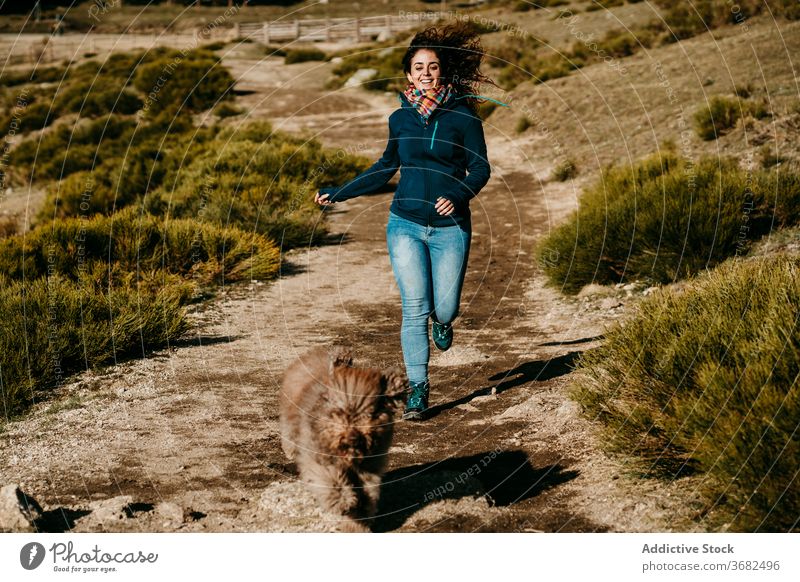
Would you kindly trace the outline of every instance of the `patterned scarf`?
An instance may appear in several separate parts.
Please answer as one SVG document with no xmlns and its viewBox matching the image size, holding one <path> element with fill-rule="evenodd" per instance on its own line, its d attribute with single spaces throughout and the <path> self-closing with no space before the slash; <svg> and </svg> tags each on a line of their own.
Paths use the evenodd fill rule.
<svg viewBox="0 0 800 582">
<path fill-rule="evenodd" d="M 454 91 L 453 85 L 449 83 L 425 91 L 421 91 L 415 88 L 413 84 L 409 84 L 404 93 L 410 104 L 414 106 L 423 119 L 426 125 L 429 117 L 435 108 L 445 102 Z"/>
</svg>

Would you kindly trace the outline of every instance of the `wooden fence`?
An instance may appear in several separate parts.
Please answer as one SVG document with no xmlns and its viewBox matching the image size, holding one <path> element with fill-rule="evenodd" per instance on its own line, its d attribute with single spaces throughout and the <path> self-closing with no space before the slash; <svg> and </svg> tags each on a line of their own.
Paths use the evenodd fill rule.
<svg viewBox="0 0 800 582">
<path fill-rule="evenodd" d="M 291 41 L 358 42 L 373 40 L 382 35 L 388 38 L 395 33 L 413 28 L 423 22 L 435 20 L 439 17 L 439 12 L 414 12 L 402 16 L 396 15 L 375 16 L 355 18 L 296 19 L 291 21 L 282 21 L 242 23 L 235 24 L 236 36 L 257 40 L 266 44 Z"/>
<path fill-rule="evenodd" d="M 5 53 L 5 58 L 0 58 L 0 66 L 28 63 L 50 63 L 58 61 L 70 61 L 89 53 L 103 53 L 114 50 L 149 49 L 157 45 L 188 46 L 199 46 L 208 42 L 246 38 L 266 44 L 296 41 L 351 42 L 364 42 L 383 36 L 388 37 L 398 32 L 416 27 L 424 22 L 436 20 L 440 12 L 418 12 L 408 14 L 350 18 L 300 19 L 289 21 L 238 23 L 229 28 L 199 29 L 193 33 L 173 34 L 78 34 L 74 33 L 59 35 L 38 34 L 0 35 L 0 53 Z"/>
</svg>

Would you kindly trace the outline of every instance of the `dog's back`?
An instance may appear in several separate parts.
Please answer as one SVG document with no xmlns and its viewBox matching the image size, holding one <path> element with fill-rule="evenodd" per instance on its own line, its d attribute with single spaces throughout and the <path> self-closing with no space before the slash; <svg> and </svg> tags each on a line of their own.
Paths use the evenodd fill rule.
<svg viewBox="0 0 800 582">
<path fill-rule="evenodd" d="M 386 466 L 387 455 L 392 439 L 394 413 L 405 395 L 408 383 L 404 374 L 398 369 L 383 371 L 372 368 L 354 368 L 350 351 L 338 347 L 330 351 L 317 348 L 304 354 L 288 368 L 284 375 L 280 399 L 281 436 L 283 450 L 289 458 L 295 461 L 301 477 L 314 494 L 325 512 L 347 517 L 342 526 L 364 531 L 363 520 L 374 515 L 377 507 L 381 478 Z"/>
<path fill-rule="evenodd" d="M 282 447 L 289 460 L 295 460 L 298 442 L 310 442 L 310 438 L 303 438 L 302 432 L 311 425 L 304 421 L 303 416 L 320 410 L 320 401 L 327 396 L 334 368 L 338 366 L 351 366 L 353 357 L 349 351 L 339 348 L 330 351 L 323 348 L 314 348 L 305 353 L 289 366 L 284 374 L 280 394 L 280 422 Z"/>
</svg>

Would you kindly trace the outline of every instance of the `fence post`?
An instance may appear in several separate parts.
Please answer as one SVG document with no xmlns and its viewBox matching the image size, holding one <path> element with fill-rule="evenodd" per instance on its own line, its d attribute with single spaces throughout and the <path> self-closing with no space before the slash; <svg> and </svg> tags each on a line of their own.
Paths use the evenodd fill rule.
<svg viewBox="0 0 800 582">
<path fill-rule="evenodd" d="M 269 31 L 270 23 L 265 21 L 262 25 L 262 33 L 265 45 L 269 45 L 270 43 L 270 29 Z"/>
<path fill-rule="evenodd" d="M 355 33 L 356 41 L 357 43 L 361 42 L 360 20 L 360 18 L 356 16 L 355 23 Z"/>
<path fill-rule="evenodd" d="M 392 16 L 387 14 L 385 17 L 385 23 L 386 34 L 390 39 L 392 32 L 391 33 L 392 22 Z"/>
<path fill-rule="evenodd" d="M 325 38 L 327 42 L 331 42 L 332 37 L 331 28 L 331 18 L 326 16 L 325 21 L 325 32 L 326 30 Z"/>
<path fill-rule="evenodd" d="M 295 18 L 294 23 L 294 28 L 295 40 L 299 40 L 300 36 L 300 20 Z"/>
</svg>

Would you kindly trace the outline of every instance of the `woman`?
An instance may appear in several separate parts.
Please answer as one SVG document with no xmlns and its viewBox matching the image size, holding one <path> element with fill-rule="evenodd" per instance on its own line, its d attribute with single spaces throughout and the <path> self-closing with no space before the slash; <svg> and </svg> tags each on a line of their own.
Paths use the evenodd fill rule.
<svg viewBox="0 0 800 582">
<path fill-rule="evenodd" d="M 472 94 L 473 87 L 489 79 L 480 73 L 479 68 L 483 55 L 479 35 L 460 23 L 439 29 L 432 27 L 415 35 L 403 58 L 403 66 L 409 85 L 398 97 L 402 106 L 390 115 L 388 144 L 380 160 L 344 186 L 322 188 L 315 194 L 315 203 L 326 205 L 375 191 L 388 182 L 402 165 L 401 178 L 391 205 L 387 229 L 387 243 L 392 266 L 402 299 L 401 343 L 410 390 L 403 419 L 422 419 L 428 407 L 429 386 L 428 373 L 429 349 L 427 321 L 431 318 L 433 343 L 443 352 L 451 346 L 453 334 L 452 323 L 457 315 L 468 258 L 471 236 L 469 201 L 484 187 L 490 176 L 482 125 L 476 111 L 479 96 Z"/>
</svg>

